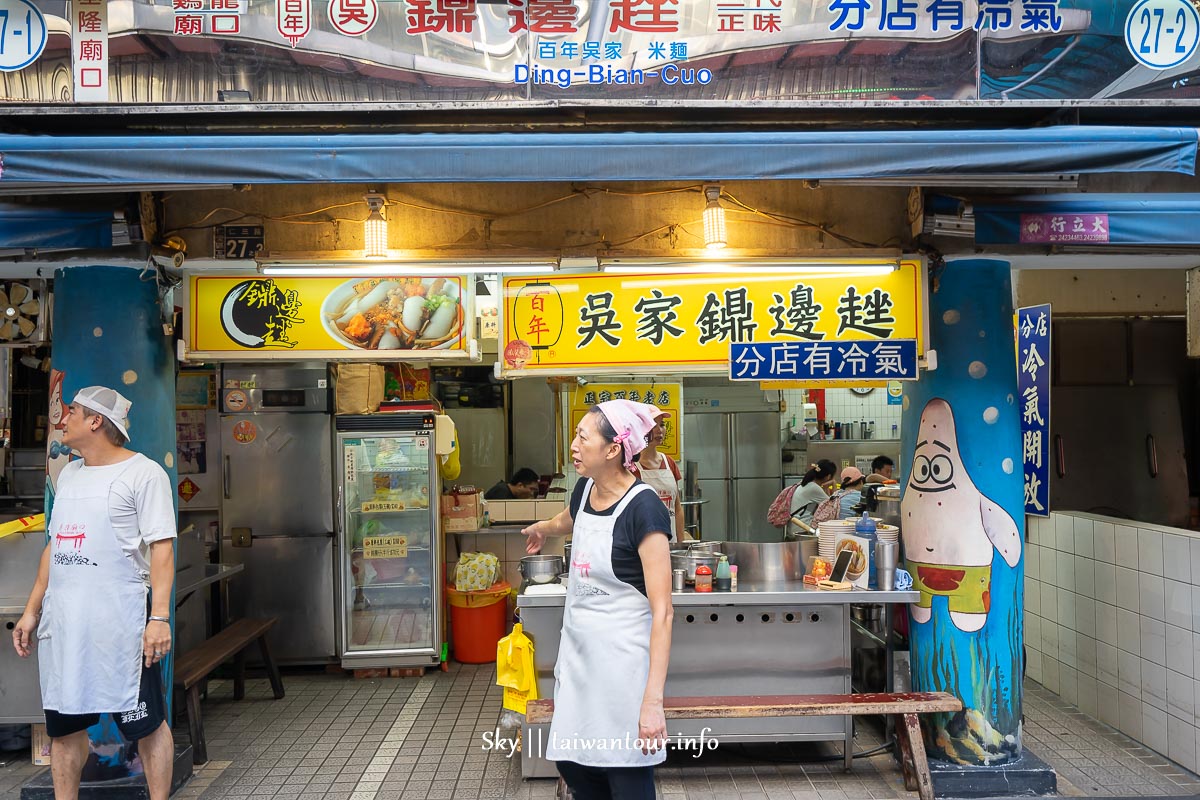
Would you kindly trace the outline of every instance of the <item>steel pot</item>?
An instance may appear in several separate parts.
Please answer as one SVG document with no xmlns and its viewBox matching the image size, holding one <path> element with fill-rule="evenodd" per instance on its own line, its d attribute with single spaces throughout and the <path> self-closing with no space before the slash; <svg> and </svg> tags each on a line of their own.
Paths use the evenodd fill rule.
<svg viewBox="0 0 1200 800">
<path fill-rule="evenodd" d="M 694 583 L 696 568 L 703 564 L 715 571 L 722 554 L 695 550 L 673 550 L 671 554 L 672 570 L 679 569 L 684 570 L 686 583 Z"/>
<path fill-rule="evenodd" d="M 568 568 L 570 567 L 571 561 L 572 544 L 568 542 L 564 544 L 564 561 Z"/>
<path fill-rule="evenodd" d="M 519 571 L 523 578 L 535 584 L 549 583 L 556 579 L 559 574 L 565 571 L 564 558 L 558 555 L 531 555 L 522 558 L 519 565 Z"/>
<path fill-rule="evenodd" d="M 715 552 L 720 553 L 722 542 L 716 541 L 693 541 L 686 544 L 689 551 L 696 551 L 712 553 Z"/>
<path fill-rule="evenodd" d="M 801 580 L 806 570 L 808 557 L 818 555 L 818 537 L 804 536 L 797 540 L 780 542 L 728 542 L 724 544 L 731 565 L 737 565 L 739 581 L 773 582 Z"/>
</svg>

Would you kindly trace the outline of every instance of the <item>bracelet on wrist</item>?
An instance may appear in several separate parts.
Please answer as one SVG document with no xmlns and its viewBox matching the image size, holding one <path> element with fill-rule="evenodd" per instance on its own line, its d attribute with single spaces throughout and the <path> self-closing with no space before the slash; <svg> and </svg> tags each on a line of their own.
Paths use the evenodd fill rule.
<svg viewBox="0 0 1200 800">
<path fill-rule="evenodd" d="M 153 621 L 162 622 L 170 624 L 170 617 L 152 615 L 148 617 L 148 621 Z"/>
</svg>

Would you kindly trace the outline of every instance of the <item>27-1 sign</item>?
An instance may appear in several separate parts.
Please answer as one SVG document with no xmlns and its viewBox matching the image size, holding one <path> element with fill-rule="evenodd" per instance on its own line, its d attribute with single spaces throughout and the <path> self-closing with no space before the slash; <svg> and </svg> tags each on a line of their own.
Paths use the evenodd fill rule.
<svg viewBox="0 0 1200 800">
<path fill-rule="evenodd" d="M 264 227 L 260 225 L 225 225 L 214 228 L 214 257 L 225 259 L 250 259 L 255 257 L 264 246 Z"/>
<path fill-rule="evenodd" d="M 46 47 L 48 33 L 46 21 L 40 10 L 30 0 L 0 0 L 0 72 L 17 71 L 32 64 L 42 53 Z"/>
</svg>

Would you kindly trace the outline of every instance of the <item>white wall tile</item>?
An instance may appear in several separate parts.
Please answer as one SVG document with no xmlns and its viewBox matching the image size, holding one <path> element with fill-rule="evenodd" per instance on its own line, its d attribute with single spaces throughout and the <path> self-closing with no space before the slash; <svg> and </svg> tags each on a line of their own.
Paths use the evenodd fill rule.
<svg viewBox="0 0 1200 800">
<path fill-rule="evenodd" d="M 1074 557 L 1071 553 L 1059 551 L 1057 554 L 1056 565 L 1056 585 L 1061 588 L 1071 591 L 1075 591 L 1074 568 Z"/>
<path fill-rule="evenodd" d="M 1135 737 L 1151 749 L 1165 756 L 1168 752 L 1167 715 L 1165 711 L 1144 703 L 1143 710 L 1142 737 Z"/>
<path fill-rule="evenodd" d="M 1193 631 L 1200 632 L 1200 586 L 1192 586 L 1192 626 Z"/>
<path fill-rule="evenodd" d="M 1195 666 L 1200 664 L 1200 633 L 1193 632 L 1193 668 L 1194 676 L 1200 681 L 1200 675 L 1195 675 Z"/>
<path fill-rule="evenodd" d="M 1042 670 L 1043 656 L 1039 649 L 1026 649 L 1026 676 L 1030 679 L 1042 684 Z"/>
<path fill-rule="evenodd" d="M 1078 707 L 1079 703 L 1079 690 L 1078 675 L 1076 670 L 1068 664 L 1062 663 L 1059 667 L 1059 679 L 1060 689 L 1059 693 L 1063 700 L 1070 705 Z"/>
<path fill-rule="evenodd" d="M 1186 721 L 1172 717 L 1168 719 L 1168 757 L 1176 763 L 1194 772 L 1197 768 L 1197 739 L 1195 726 Z"/>
<path fill-rule="evenodd" d="M 1195 723 L 1195 682 L 1193 678 L 1173 671 L 1167 670 L 1167 709 L 1169 714 L 1184 720 L 1191 724 Z"/>
<path fill-rule="evenodd" d="M 1090 558 L 1094 558 L 1093 520 L 1077 517 L 1073 519 L 1074 553 Z"/>
<path fill-rule="evenodd" d="M 1140 606 L 1140 613 L 1144 616 L 1159 620 L 1165 620 L 1165 587 L 1163 577 L 1143 572 L 1139 574 Z"/>
<path fill-rule="evenodd" d="M 1190 539 L 1191 569 L 1191 573 L 1195 579 L 1195 583 L 1200 583 L 1200 537 L 1194 537 Z"/>
<path fill-rule="evenodd" d="M 1163 543 L 1164 569 L 1164 576 L 1169 579 L 1190 583 L 1192 578 L 1191 568 L 1190 547 L 1191 537 L 1172 534 L 1164 534 Z"/>
<path fill-rule="evenodd" d="M 1061 625 L 1073 630 L 1076 628 L 1075 605 L 1075 594 L 1063 588 L 1057 589 L 1058 603 L 1058 611 L 1057 622 Z"/>
<path fill-rule="evenodd" d="M 1053 547 L 1047 546 L 1039 546 L 1040 563 L 1039 568 L 1039 580 L 1053 584 L 1057 584 L 1057 554 Z"/>
<path fill-rule="evenodd" d="M 1124 651 L 1119 651 L 1117 656 L 1118 662 L 1118 688 L 1123 692 L 1140 697 L 1142 688 L 1141 671 L 1142 660 L 1135 654 Z"/>
<path fill-rule="evenodd" d="M 1142 736 L 1143 705 L 1140 699 L 1140 692 L 1136 695 L 1121 691 L 1119 698 L 1119 728 L 1121 732 L 1133 739 L 1140 741 Z"/>
<path fill-rule="evenodd" d="M 1041 614 L 1041 583 L 1035 579 L 1031 579 L 1027 574 L 1025 585 L 1025 607 L 1026 611 L 1036 614 Z M 1189 631 L 1190 629 L 1190 619 L 1189 621 Z"/>
<path fill-rule="evenodd" d="M 1057 590 L 1053 584 L 1048 582 L 1042 582 L 1040 586 L 1041 592 L 1040 609 L 1041 607 L 1041 616 L 1045 619 L 1057 622 L 1058 613 Z"/>
<path fill-rule="evenodd" d="M 1055 531 L 1055 545 L 1056 549 L 1063 553 L 1074 553 L 1074 534 L 1073 530 L 1074 518 L 1070 516 L 1062 514 L 1053 515 Z"/>
<path fill-rule="evenodd" d="M 1027 543 L 1024 550 L 1024 571 L 1026 576 L 1039 579 L 1041 562 L 1040 557 L 1040 546 L 1033 543 Z"/>
<path fill-rule="evenodd" d="M 1114 524 L 1107 522 L 1094 521 L 1093 526 L 1093 532 L 1095 556 L 1096 560 L 1107 563 L 1116 563 L 1116 545 Z"/>
<path fill-rule="evenodd" d="M 1117 647 L 1098 641 L 1096 646 L 1097 652 L 1097 676 L 1101 683 L 1115 687 L 1119 686 L 1119 660 Z"/>
<path fill-rule="evenodd" d="M 1175 626 L 1190 628 L 1192 624 L 1192 587 L 1186 583 L 1169 579 L 1164 580 L 1165 612 L 1164 618 L 1167 623 Z"/>
<path fill-rule="evenodd" d="M 1116 647 L 1118 643 L 1118 610 L 1115 606 L 1105 603 L 1096 603 L 1097 634 L 1096 638 L 1100 641 Z"/>
<path fill-rule="evenodd" d="M 1057 660 L 1047 655 L 1044 655 L 1042 669 L 1042 683 L 1045 688 L 1057 694 L 1061 693 L 1060 674 L 1060 665 Z"/>
<path fill-rule="evenodd" d="M 1044 621 L 1039 617 L 1035 615 L 1026 615 L 1024 634 L 1024 640 L 1027 647 L 1041 652 L 1042 647 L 1041 634 L 1041 629 Z M 1190 632 L 1187 641 L 1189 656 L 1191 652 L 1191 637 Z"/>
<path fill-rule="evenodd" d="M 1117 631 L 1118 635 L 1117 646 L 1123 651 L 1140 655 L 1141 645 L 1141 622 L 1142 618 L 1138 615 L 1125 609 L 1117 609 Z"/>
<path fill-rule="evenodd" d="M 1060 624 L 1059 629 L 1059 660 L 1066 667 L 1077 670 L 1078 664 L 1077 641 L 1078 634 L 1073 630 Z"/>
<path fill-rule="evenodd" d="M 1080 634 L 1094 639 L 1097 635 L 1096 602 L 1090 598 L 1077 596 L 1075 613 L 1076 617 L 1076 629 Z"/>
<path fill-rule="evenodd" d="M 1091 557 L 1076 555 L 1074 561 L 1074 570 L 1075 590 L 1079 595 L 1090 598 L 1095 596 L 1095 562 Z"/>
<path fill-rule="evenodd" d="M 1138 542 L 1137 529 L 1129 526 L 1115 525 L 1116 559 L 1115 563 L 1131 569 L 1135 569 L 1138 562 Z"/>
<path fill-rule="evenodd" d="M 1116 570 L 1116 603 L 1118 607 L 1138 612 L 1140 608 L 1140 602 L 1139 573 L 1132 569 L 1122 568 L 1118 566 Z"/>
<path fill-rule="evenodd" d="M 1077 661 L 1077 668 L 1081 674 L 1095 679 L 1098 673 L 1097 654 L 1097 644 L 1096 639 L 1079 634 L 1076 639 Z"/>
<path fill-rule="evenodd" d="M 1147 529 L 1138 529 L 1138 543 L 1139 553 L 1138 568 L 1141 572 L 1156 575 L 1163 575 L 1163 533 L 1157 530 Z"/>
<path fill-rule="evenodd" d="M 1077 706 L 1083 713 L 1094 718 L 1098 715 L 1098 684 L 1095 678 L 1081 673 L 1077 676 L 1078 684 L 1078 697 Z"/>
<path fill-rule="evenodd" d="M 1095 596 L 1097 600 L 1113 605 L 1116 604 L 1117 591 L 1116 582 L 1116 569 L 1113 564 L 1096 561 L 1094 565 L 1095 583 Z"/>
<path fill-rule="evenodd" d="M 1166 670 L 1163 666 L 1143 660 L 1141 664 L 1141 675 L 1142 697 L 1143 703 L 1165 711 L 1167 707 L 1166 682 Z"/>
<path fill-rule="evenodd" d="M 1141 621 L 1141 657 L 1157 665 L 1165 667 L 1166 663 L 1166 650 L 1165 627 L 1164 623 L 1142 616 Z"/>
<path fill-rule="evenodd" d="M 1192 634 L 1189 630 L 1171 625 L 1166 625 L 1166 634 L 1167 668 L 1190 677 L 1194 676 L 1194 657 L 1192 643 Z"/>
<path fill-rule="evenodd" d="M 1098 718 L 1105 724 L 1115 728 L 1119 728 L 1119 691 L 1114 687 L 1098 681 L 1097 690 Z"/>
<path fill-rule="evenodd" d="M 1041 631 L 1041 650 L 1046 657 L 1057 661 L 1059 658 L 1059 626 L 1046 620 L 1043 620 Z"/>
<path fill-rule="evenodd" d="M 1042 544 L 1041 533 L 1041 528 L 1038 521 L 1041 518 L 1029 515 L 1026 515 L 1025 519 L 1026 529 L 1025 539 L 1027 544 L 1040 546 Z"/>
</svg>

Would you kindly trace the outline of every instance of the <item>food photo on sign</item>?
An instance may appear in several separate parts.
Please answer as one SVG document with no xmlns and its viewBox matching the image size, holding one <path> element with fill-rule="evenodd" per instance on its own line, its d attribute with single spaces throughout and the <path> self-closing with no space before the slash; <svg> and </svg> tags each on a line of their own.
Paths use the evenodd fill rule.
<svg viewBox="0 0 1200 800">
<path fill-rule="evenodd" d="M 464 316 L 459 294 L 461 287 L 445 278 L 396 278 L 377 281 L 350 281 L 337 288 L 326 297 L 321 310 L 322 321 L 330 335 L 344 344 L 361 349 L 380 350 L 444 349 L 450 347 L 462 334 Z"/>
</svg>

